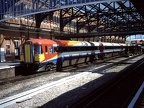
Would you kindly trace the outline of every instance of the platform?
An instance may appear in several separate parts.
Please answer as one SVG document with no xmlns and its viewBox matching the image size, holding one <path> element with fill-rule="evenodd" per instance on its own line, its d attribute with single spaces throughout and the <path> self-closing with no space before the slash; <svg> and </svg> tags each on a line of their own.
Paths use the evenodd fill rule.
<svg viewBox="0 0 144 108">
<path fill-rule="evenodd" d="M 144 82 L 143 82 L 136 94 L 130 104 L 129 104 L 128 108 L 143 108 L 144 106 Z"/>
<path fill-rule="evenodd" d="M 17 72 L 16 74 L 16 68 L 19 67 L 20 63 L 18 62 L 2 62 L 4 63 L 0 63 L 0 79 L 8 78 L 16 76 Z"/>
</svg>

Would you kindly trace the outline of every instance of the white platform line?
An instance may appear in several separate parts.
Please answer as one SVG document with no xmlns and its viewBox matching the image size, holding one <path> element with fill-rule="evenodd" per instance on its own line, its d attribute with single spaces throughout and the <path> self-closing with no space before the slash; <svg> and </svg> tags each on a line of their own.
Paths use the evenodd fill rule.
<svg viewBox="0 0 144 108">
<path fill-rule="evenodd" d="M 133 108 L 136 102 L 142 91 L 144 87 L 144 81 L 136 94 L 130 103 L 128 107 L 129 108 Z"/>
</svg>

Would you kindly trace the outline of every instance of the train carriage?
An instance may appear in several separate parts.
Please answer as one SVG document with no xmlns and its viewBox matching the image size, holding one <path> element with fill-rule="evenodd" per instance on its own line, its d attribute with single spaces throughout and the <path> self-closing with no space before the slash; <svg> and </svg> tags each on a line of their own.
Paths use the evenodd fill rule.
<svg viewBox="0 0 144 108">
<path fill-rule="evenodd" d="M 63 62 L 68 61 L 74 60 L 78 61 L 80 59 L 84 59 L 86 63 L 88 60 L 92 62 L 93 61 L 94 61 L 96 57 L 101 58 L 99 59 L 104 59 L 104 56 L 122 53 L 125 51 L 126 44 L 110 43 L 95 42 L 79 41 L 60 40 L 41 39 L 31 39 L 29 40 L 28 40 L 23 44 L 20 58 L 21 60 L 21 66 L 28 68 L 29 70 L 40 71 L 46 71 L 51 69 L 56 66 L 57 71 L 61 71 L 63 63 Z"/>
</svg>

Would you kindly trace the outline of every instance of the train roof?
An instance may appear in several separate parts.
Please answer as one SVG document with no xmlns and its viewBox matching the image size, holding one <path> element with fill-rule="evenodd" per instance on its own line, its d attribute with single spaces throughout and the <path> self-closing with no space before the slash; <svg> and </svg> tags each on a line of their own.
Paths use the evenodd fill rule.
<svg viewBox="0 0 144 108">
<path fill-rule="evenodd" d="M 46 44 L 56 44 L 56 42 L 52 40 L 48 39 L 31 39 L 26 41 L 32 41 L 33 43 Z"/>
<path fill-rule="evenodd" d="M 124 46 L 127 44 L 113 43 L 101 42 L 92 42 L 88 41 L 90 42 L 86 41 L 78 41 L 64 40 L 57 40 L 43 39 L 31 39 L 26 41 L 32 41 L 33 43 L 44 44 L 52 44 L 58 46 L 99 46 L 100 43 L 101 43 L 105 46 L 122 46 L 120 45 Z"/>
</svg>

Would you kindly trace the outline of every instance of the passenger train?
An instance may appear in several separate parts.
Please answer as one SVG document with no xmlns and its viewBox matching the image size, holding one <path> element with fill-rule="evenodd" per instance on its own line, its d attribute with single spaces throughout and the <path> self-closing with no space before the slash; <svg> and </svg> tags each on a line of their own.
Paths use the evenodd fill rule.
<svg viewBox="0 0 144 108">
<path fill-rule="evenodd" d="M 128 52 L 128 48 L 129 46 L 125 44 L 113 43 L 92 42 L 82 41 L 77 41 L 63 40 L 59 40 L 41 39 L 32 39 L 28 40 L 23 44 L 20 52 L 21 52 L 20 56 L 21 66 L 28 69 L 28 70 L 39 71 L 44 71 L 51 70 L 55 66 L 57 71 L 61 71 L 62 69 L 63 62 L 73 60 L 77 60 L 82 58 L 86 60 L 85 61 L 86 63 L 88 60 L 92 62 L 93 60 L 94 62 L 95 58 L 104 59 L 105 56 L 111 55 L 118 54 L 122 55 L 127 53 Z"/>
</svg>

